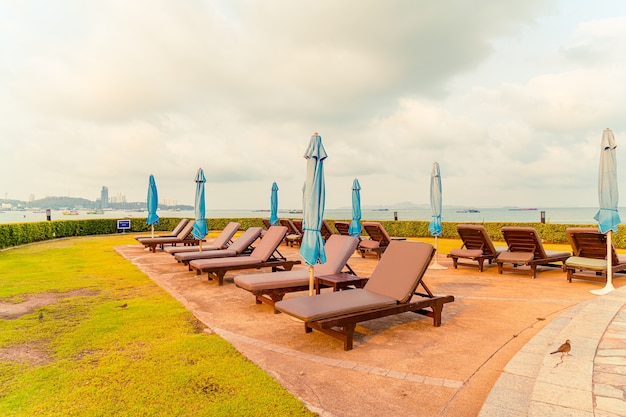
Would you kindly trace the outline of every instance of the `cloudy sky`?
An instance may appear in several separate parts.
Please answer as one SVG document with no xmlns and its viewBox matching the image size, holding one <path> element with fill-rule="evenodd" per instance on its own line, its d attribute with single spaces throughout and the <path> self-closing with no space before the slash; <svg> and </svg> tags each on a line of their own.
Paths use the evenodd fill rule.
<svg viewBox="0 0 626 417">
<path fill-rule="evenodd" d="M 360 179 L 363 204 L 428 203 L 431 166 L 436 160 L 441 166 L 444 204 L 483 207 L 518 206 L 553 207 L 597 205 L 597 181 L 600 140 L 604 128 L 612 128 L 618 144 L 618 161 L 623 160 L 619 181 L 626 185 L 626 6 L 622 0 L 524 0 L 366 1 L 222 0 L 46 1 L 6 0 L 0 4 L 0 198 L 27 200 L 30 195 L 99 198 L 101 186 L 109 186 L 109 195 L 124 194 L 129 201 L 145 201 L 149 174 L 154 174 L 161 197 L 193 205 L 196 169 L 203 167 L 207 180 L 207 209 L 268 208 L 272 181 L 278 182 L 281 208 L 300 208 L 306 163 L 302 157 L 312 133 L 319 132 L 329 156 L 325 165 L 328 209 L 349 206 L 352 179 Z"/>
</svg>

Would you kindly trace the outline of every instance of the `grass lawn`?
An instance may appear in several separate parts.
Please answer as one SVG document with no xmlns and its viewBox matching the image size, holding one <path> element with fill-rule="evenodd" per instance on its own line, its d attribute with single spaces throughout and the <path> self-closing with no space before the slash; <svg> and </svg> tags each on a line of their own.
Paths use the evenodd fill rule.
<svg viewBox="0 0 626 417">
<path fill-rule="evenodd" d="M 228 343 L 217 336 L 204 333 L 201 324 L 173 298 L 112 249 L 116 245 L 135 243 L 131 235 L 65 239 L 27 246 L 0 252 L 0 415 L 5 416 L 261 416 L 313 416 L 304 405 L 267 374 L 240 354 Z"/>
</svg>

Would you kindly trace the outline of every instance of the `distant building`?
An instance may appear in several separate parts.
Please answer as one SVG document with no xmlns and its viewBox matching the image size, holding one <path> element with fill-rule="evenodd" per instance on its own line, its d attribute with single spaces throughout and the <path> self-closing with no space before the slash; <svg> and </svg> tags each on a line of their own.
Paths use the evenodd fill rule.
<svg viewBox="0 0 626 417">
<path fill-rule="evenodd" d="M 109 197 L 108 196 L 108 187 L 104 186 L 103 185 L 101 192 L 101 196 L 100 201 L 101 207 L 99 208 L 103 209 L 108 208 Z"/>
<path fill-rule="evenodd" d="M 126 203 L 126 196 L 120 193 L 117 193 L 116 195 L 110 198 L 110 203 Z"/>
<path fill-rule="evenodd" d="M 35 196 L 34 194 L 30 194 L 29 197 L 29 198 L 28 202 L 31 203 L 35 200 Z"/>
</svg>

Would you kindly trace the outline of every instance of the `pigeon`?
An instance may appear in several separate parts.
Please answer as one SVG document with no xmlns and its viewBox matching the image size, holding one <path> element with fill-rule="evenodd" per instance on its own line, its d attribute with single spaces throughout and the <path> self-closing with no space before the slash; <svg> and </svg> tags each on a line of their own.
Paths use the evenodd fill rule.
<svg viewBox="0 0 626 417">
<path fill-rule="evenodd" d="M 571 346 L 570 341 L 568 338 L 556 351 L 550 353 L 552 354 L 561 353 L 561 357 L 565 354 L 569 356 L 570 355 L 569 353 L 571 349 Z"/>
<path fill-rule="evenodd" d="M 43 321 L 44 316 L 42 310 L 41 312 L 40 310 L 39 315 L 38 317 L 40 322 Z"/>
<path fill-rule="evenodd" d="M 116 307 L 121 308 L 123 309 L 127 307 L 128 305 L 129 304 L 125 303 Z"/>
</svg>

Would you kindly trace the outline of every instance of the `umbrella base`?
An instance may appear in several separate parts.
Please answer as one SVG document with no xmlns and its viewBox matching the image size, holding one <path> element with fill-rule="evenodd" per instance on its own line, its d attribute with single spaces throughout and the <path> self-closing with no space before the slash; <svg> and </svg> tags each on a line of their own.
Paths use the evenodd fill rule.
<svg viewBox="0 0 626 417">
<path fill-rule="evenodd" d="M 427 268 L 430 270 L 445 270 L 449 269 L 447 267 L 440 264 L 436 261 L 435 261 Z"/>
<path fill-rule="evenodd" d="M 613 287 L 612 283 L 607 283 L 607 284 L 604 288 L 596 290 L 590 290 L 590 293 L 597 295 L 605 295 L 615 290 L 614 285 Z"/>
</svg>

